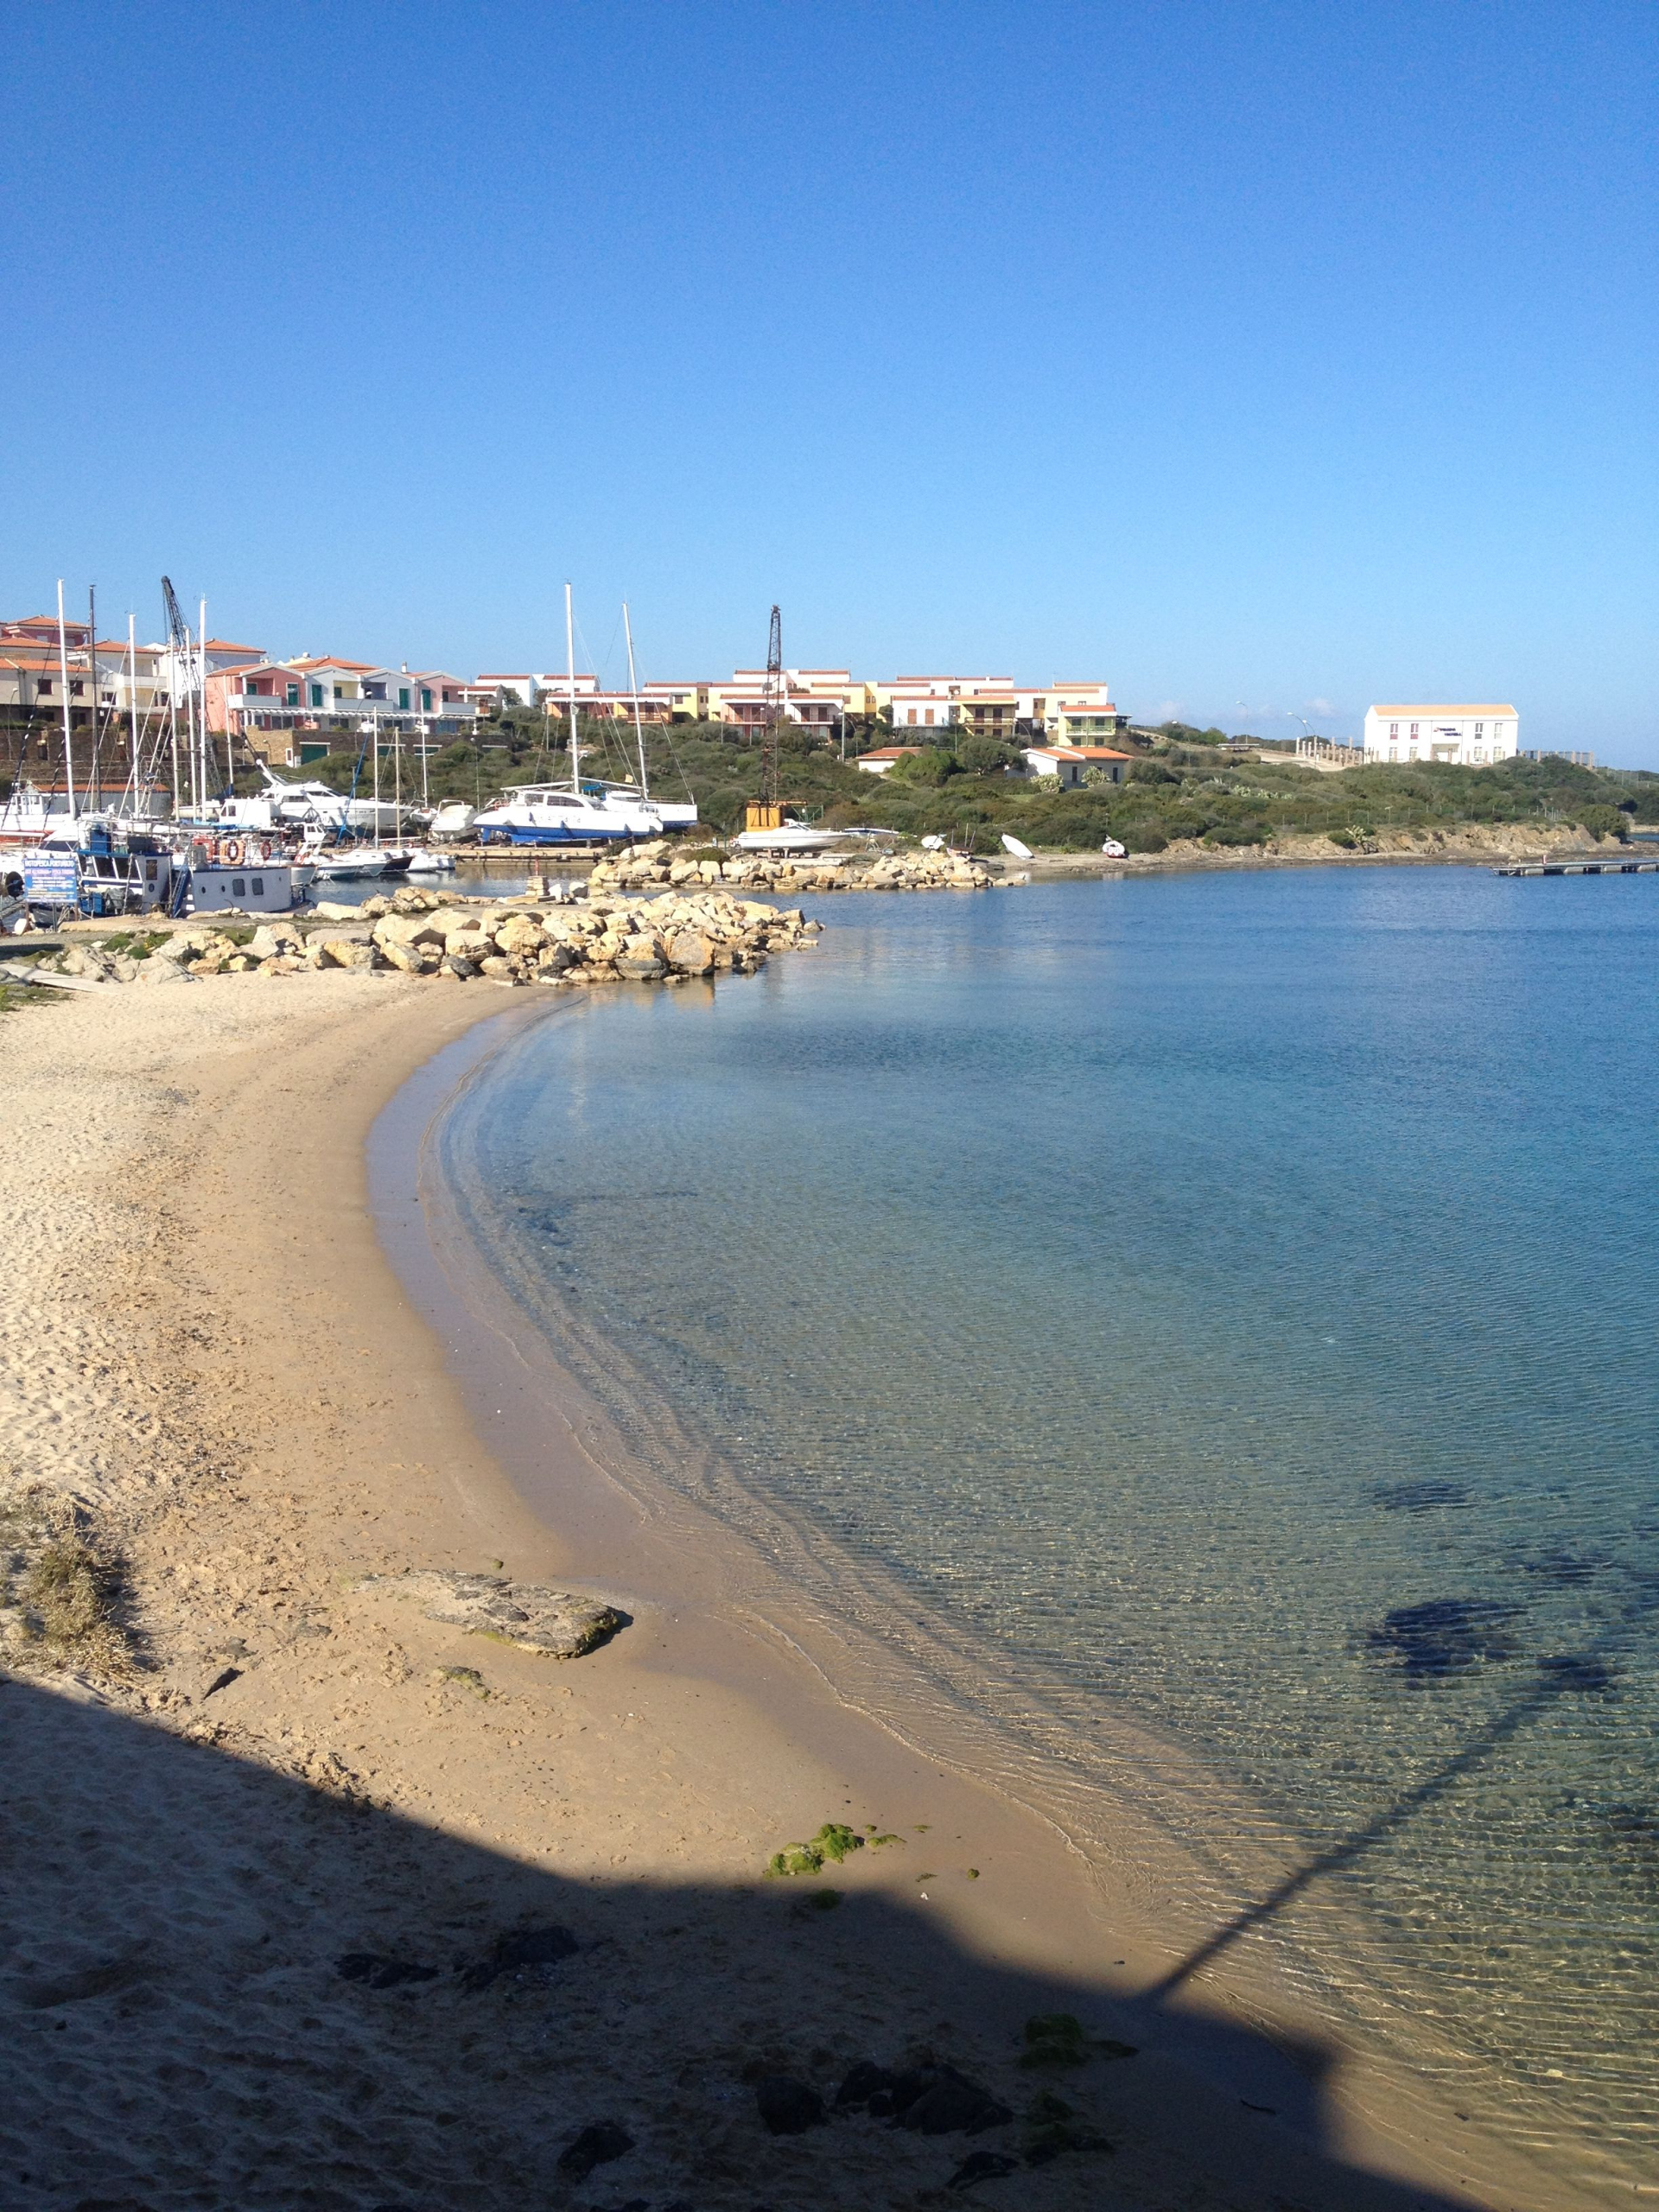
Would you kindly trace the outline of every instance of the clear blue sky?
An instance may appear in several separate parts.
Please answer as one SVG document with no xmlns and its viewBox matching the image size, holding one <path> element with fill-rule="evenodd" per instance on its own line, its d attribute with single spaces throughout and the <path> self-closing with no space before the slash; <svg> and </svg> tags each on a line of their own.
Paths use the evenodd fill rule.
<svg viewBox="0 0 1659 2212">
<path fill-rule="evenodd" d="M 573 577 L 589 658 L 616 675 L 618 601 L 629 595 L 650 674 L 715 675 L 763 656 L 769 604 L 782 601 L 789 660 L 858 669 L 1109 677 L 1123 707 L 1286 734 L 1295 714 L 1346 735 L 1371 699 L 1513 699 L 1528 742 L 1586 744 L 1618 763 L 1656 765 L 1656 110 L 1659 16 L 1649 3 L 1142 0 L 1137 4 L 681 4 L 146 6 L 109 1 L 20 10 L 7 29 L 8 121 L 0 149 L 9 309 L 0 365 L 8 472 L 0 611 L 46 608 L 57 575 L 154 633 L 162 569 L 219 632 L 281 653 L 325 650 L 457 671 L 563 664 L 562 582 Z"/>
</svg>

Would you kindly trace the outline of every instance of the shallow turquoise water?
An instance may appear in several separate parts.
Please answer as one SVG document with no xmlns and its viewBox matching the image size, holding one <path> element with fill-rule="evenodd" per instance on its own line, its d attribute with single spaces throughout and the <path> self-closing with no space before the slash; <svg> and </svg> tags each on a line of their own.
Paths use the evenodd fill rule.
<svg viewBox="0 0 1659 2212">
<path fill-rule="evenodd" d="M 967 895 L 828 899 L 823 946 L 714 992 L 613 994 L 525 1033 L 461 1103 L 443 1140 L 473 1229 L 660 1471 L 755 1526 L 798 1528 L 823 1591 L 901 1651 L 915 1623 L 943 1624 L 952 1704 L 1046 1760 L 1077 1805 L 1125 1777 L 1114 1722 L 1148 1724 L 1172 1749 L 1148 1802 L 1199 1850 L 1215 1916 L 1261 1892 L 1270 1874 L 1332 1858 L 1264 1929 L 1327 1995 L 1389 2032 L 1432 2021 L 1451 2075 L 1516 2134 L 1605 2173 L 1652 2171 L 1659 1923 L 1659 1513 L 1651 1445 L 1659 1430 L 1659 1166 L 1651 1135 L 1659 1028 L 1659 880 L 1502 881 L 1474 870 L 1396 869 L 1175 878 Z"/>
</svg>

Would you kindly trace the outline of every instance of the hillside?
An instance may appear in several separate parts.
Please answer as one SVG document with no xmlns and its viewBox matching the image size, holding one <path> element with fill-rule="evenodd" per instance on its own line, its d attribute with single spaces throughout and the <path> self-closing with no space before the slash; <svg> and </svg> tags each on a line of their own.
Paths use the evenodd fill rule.
<svg viewBox="0 0 1659 2212">
<path fill-rule="evenodd" d="M 1065 791 L 1007 772 L 1007 754 L 986 740 L 965 739 L 959 756 L 934 749 L 879 779 L 824 749 L 807 750 L 803 732 L 781 757 L 784 797 L 832 826 L 884 826 L 912 835 L 938 834 L 989 851 L 1005 830 L 1039 849 L 1093 851 L 1109 835 L 1136 853 L 1157 853 L 1177 841 L 1238 849 L 1313 836 L 1353 849 L 1402 832 L 1473 826 L 1585 829 L 1596 835 L 1627 836 L 1631 823 L 1659 823 L 1659 774 L 1580 768 L 1563 760 L 1515 760 L 1488 769 L 1421 765 L 1369 767 L 1327 775 L 1281 759 L 1158 736 L 1135 754 L 1126 784 Z M 670 798 L 694 792 L 705 823 L 723 833 L 741 825 L 742 803 L 760 789 L 760 754 L 718 726 L 683 724 L 647 734 L 652 786 Z M 483 744 L 457 743 L 433 758 L 429 772 L 429 797 L 484 803 L 508 784 L 569 773 L 568 754 L 542 747 L 543 728 L 527 717 L 492 726 Z M 594 724 L 583 770 L 621 778 L 629 766 L 614 734 Z M 343 790 L 368 768 L 352 753 L 332 755 L 306 770 Z M 418 792 L 418 778 L 405 760 L 404 796 Z"/>
</svg>

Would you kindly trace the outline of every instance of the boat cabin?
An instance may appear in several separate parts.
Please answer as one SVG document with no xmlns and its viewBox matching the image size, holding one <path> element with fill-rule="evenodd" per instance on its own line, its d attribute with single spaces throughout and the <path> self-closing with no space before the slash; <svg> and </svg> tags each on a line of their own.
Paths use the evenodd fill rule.
<svg viewBox="0 0 1659 2212">
<path fill-rule="evenodd" d="M 192 911 L 197 913 L 235 910 L 253 912 L 289 912 L 293 906 L 292 868 L 286 864 L 259 862 L 233 868 L 213 863 L 189 869 L 188 884 Z"/>
</svg>

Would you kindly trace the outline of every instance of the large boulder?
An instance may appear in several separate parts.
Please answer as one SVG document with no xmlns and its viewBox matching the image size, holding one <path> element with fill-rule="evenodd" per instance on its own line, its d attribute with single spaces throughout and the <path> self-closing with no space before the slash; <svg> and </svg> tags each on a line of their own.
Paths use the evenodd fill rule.
<svg viewBox="0 0 1659 2212">
<path fill-rule="evenodd" d="M 353 969 L 366 969 L 372 967 L 374 957 L 373 946 L 366 938 L 336 937 L 323 939 L 321 948 L 322 965 Z"/>
<path fill-rule="evenodd" d="M 356 1586 L 370 1597 L 397 1599 L 419 1605 L 426 1618 L 513 1644 L 541 1656 L 566 1659 L 584 1655 L 628 1624 L 626 1617 L 605 1601 L 537 1584 L 517 1584 L 507 1578 L 438 1570 L 411 1570 L 397 1574 L 367 1576 Z"/>
<path fill-rule="evenodd" d="M 669 939 L 667 946 L 667 964 L 677 972 L 699 976 L 709 974 L 715 966 L 715 948 L 702 931 L 683 927 Z"/>
<path fill-rule="evenodd" d="M 505 954 L 520 956 L 537 950 L 544 942 L 544 934 L 538 918 L 525 913 L 511 917 L 493 931 L 493 941 L 498 950 Z"/>
<path fill-rule="evenodd" d="M 372 933 L 374 941 L 385 951 L 394 944 L 406 948 L 429 947 L 435 952 L 442 950 L 446 942 L 444 933 L 429 918 L 421 916 L 390 914 L 375 922 Z"/>
<path fill-rule="evenodd" d="M 303 955 L 305 948 L 303 936 L 289 923 L 278 921 L 259 926 L 256 931 L 248 949 L 259 960 Z"/>
<path fill-rule="evenodd" d="M 194 982 L 196 977 L 175 958 L 162 958 L 153 955 L 137 965 L 137 982 L 141 984 L 154 986 Z"/>
<path fill-rule="evenodd" d="M 434 973 L 442 957 L 442 948 L 394 940 L 379 945 L 381 955 L 391 966 L 402 972 L 419 976 Z"/>
</svg>

